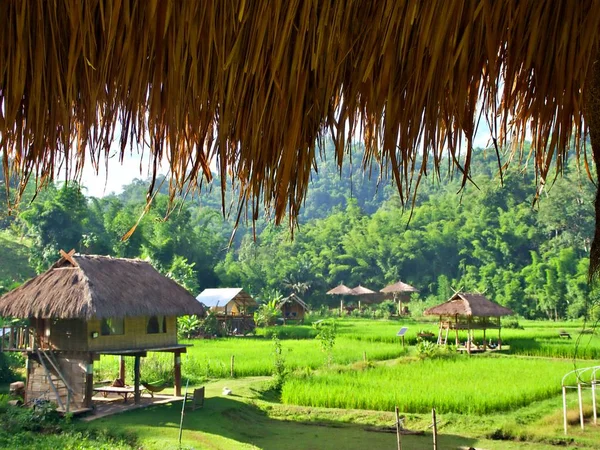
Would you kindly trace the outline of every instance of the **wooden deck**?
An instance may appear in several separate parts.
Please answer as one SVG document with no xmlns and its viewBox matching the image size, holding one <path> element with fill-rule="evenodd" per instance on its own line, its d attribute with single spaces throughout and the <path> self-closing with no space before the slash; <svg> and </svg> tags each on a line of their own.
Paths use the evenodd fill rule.
<svg viewBox="0 0 600 450">
<path fill-rule="evenodd" d="M 97 396 L 93 397 L 94 406 L 93 410 L 80 420 L 88 422 L 105 417 L 130 411 L 168 403 L 183 401 L 185 397 L 180 397 L 168 395 L 161 395 L 155 394 L 153 398 L 149 395 L 142 395 L 139 405 L 132 402 L 124 403 L 122 397 L 117 395 L 110 397 Z"/>
</svg>

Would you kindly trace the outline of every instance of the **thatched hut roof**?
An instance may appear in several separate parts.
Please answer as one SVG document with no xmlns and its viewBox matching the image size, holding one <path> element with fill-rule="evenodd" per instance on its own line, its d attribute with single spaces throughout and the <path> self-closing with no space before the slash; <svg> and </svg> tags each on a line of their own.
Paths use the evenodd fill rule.
<svg viewBox="0 0 600 450">
<path fill-rule="evenodd" d="M 387 286 L 381 289 L 380 292 L 385 293 L 406 293 L 419 292 L 419 290 L 412 286 L 402 282 L 398 280 L 398 282 Z"/>
<path fill-rule="evenodd" d="M 500 147 L 510 140 L 522 143 L 528 130 L 532 137 L 531 153 L 542 184 L 547 181 L 552 164 L 562 169 L 574 137 L 574 151 L 579 155 L 586 126 L 590 127 L 595 163 L 600 162 L 600 32 L 600 9 L 596 0 L 562 1 L 481 0 L 469 2 L 438 0 L 374 1 L 354 0 L 299 2 L 260 0 L 250 2 L 198 1 L 38 1 L 0 2 L 0 142 L 6 180 L 14 173 L 26 182 L 31 174 L 42 182 L 54 177 L 64 164 L 74 178 L 89 159 L 96 169 L 107 159 L 117 131 L 120 158 L 132 147 L 147 147 L 154 175 L 161 160 L 169 166 L 173 194 L 211 178 L 210 161 L 216 156 L 224 191 L 228 173 L 237 181 L 256 218 L 265 205 L 279 222 L 288 214 L 292 221 L 299 213 L 316 160 L 318 139 L 330 134 L 334 141 L 339 165 L 347 157 L 354 134 L 362 135 L 366 148 L 364 166 L 375 160 L 390 167 L 402 199 L 409 197 L 431 161 L 436 170 L 445 166 L 444 155 L 468 179 L 473 141 L 482 108 Z M 598 244 L 592 250 L 592 269 L 600 259 Z"/>
<path fill-rule="evenodd" d="M 63 257 L 48 271 L 33 278 L 0 298 L 0 316 L 70 319 L 77 318 L 88 320 L 94 318 L 111 318 L 159 315 L 174 316 L 193 314 L 203 315 L 204 311 L 202 307 L 189 292 L 174 281 L 160 274 L 147 261 L 91 255 L 72 255 L 75 266 Z"/>
<path fill-rule="evenodd" d="M 310 310 L 309 309 L 308 305 L 297 295 L 294 292 L 290 295 L 280 300 L 278 307 L 280 308 L 287 303 L 291 303 L 294 302 L 298 304 L 306 311 Z"/>
<path fill-rule="evenodd" d="M 369 295 L 376 294 L 376 292 L 370 289 L 360 285 L 352 289 L 351 295 L 357 295 L 355 296 L 365 295 Z"/>
<path fill-rule="evenodd" d="M 489 300 L 481 294 L 465 293 L 456 293 L 446 302 L 437 306 L 428 309 L 423 313 L 426 315 L 451 316 L 457 315 L 462 316 L 487 317 L 500 317 L 515 314 L 512 310 L 499 305 Z"/>
<path fill-rule="evenodd" d="M 336 287 L 330 290 L 325 294 L 329 295 L 352 295 L 353 291 L 352 289 L 342 284 L 341 284 Z"/>
<path fill-rule="evenodd" d="M 205 290 L 196 297 L 197 301 L 210 308 L 222 308 L 232 302 L 240 306 L 254 306 L 257 304 L 253 297 L 241 288 L 210 288 Z"/>
</svg>

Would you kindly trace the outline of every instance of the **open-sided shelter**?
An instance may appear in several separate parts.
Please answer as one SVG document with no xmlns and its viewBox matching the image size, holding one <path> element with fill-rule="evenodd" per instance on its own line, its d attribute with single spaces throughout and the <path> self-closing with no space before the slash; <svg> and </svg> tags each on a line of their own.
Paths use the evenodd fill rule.
<svg viewBox="0 0 600 450">
<path fill-rule="evenodd" d="M 278 306 L 281 311 L 284 324 L 288 321 L 293 321 L 302 322 L 304 319 L 305 313 L 309 310 L 308 306 L 299 296 L 294 293 L 280 300 Z"/>
<path fill-rule="evenodd" d="M 48 397 L 66 410 L 91 407 L 93 392 L 93 366 L 102 354 L 108 354 L 134 357 L 134 388 L 132 392 L 137 404 L 140 394 L 140 359 L 150 351 L 174 353 L 175 395 L 181 395 L 180 356 L 187 348 L 177 342 L 177 316 L 192 314 L 203 315 L 204 309 L 189 292 L 172 280 L 160 274 L 147 261 L 60 252 L 63 256 L 46 272 L 37 276 L 0 298 L 0 316 L 28 319 L 29 325 L 10 327 L 8 346 L 3 341 L 1 350 L 27 353 L 27 370 L 26 397 L 32 400 L 39 397 Z M 119 378 L 125 380 L 123 358 Z"/>
<path fill-rule="evenodd" d="M 350 295 L 356 297 L 358 305 L 358 309 L 361 310 L 361 303 L 373 303 L 377 301 L 381 298 L 376 292 L 359 284 L 359 285 L 352 289 Z"/>
<path fill-rule="evenodd" d="M 512 310 L 497 304 L 489 300 L 481 294 L 456 292 L 447 302 L 428 309 L 423 314 L 428 315 L 440 316 L 438 344 L 443 345 L 447 343 L 449 330 L 455 330 L 456 347 L 459 348 L 459 330 L 467 331 L 466 351 L 470 353 L 473 349 L 473 330 L 483 330 L 482 350 L 486 350 L 486 329 L 498 329 L 498 342 L 497 347 L 501 349 L 501 317 L 514 314 Z"/>
<path fill-rule="evenodd" d="M 353 290 L 343 284 L 339 284 L 339 285 L 326 292 L 327 295 L 335 295 L 340 297 L 340 316 L 344 314 L 344 297 L 348 296 L 353 294 Z"/>
<path fill-rule="evenodd" d="M 419 290 L 412 286 L 404 282 L 398 281 L 399 282 L 386 286 L 379 291 L 384 294 L 384 298 L 390 298 L 390 294 L 393 300 L 398 303 L 398 315 L 402 315 L 404 313 L 403 304 L 410 302 L 410 296 L 414 293 L 419 292 Z"/>
</svg>

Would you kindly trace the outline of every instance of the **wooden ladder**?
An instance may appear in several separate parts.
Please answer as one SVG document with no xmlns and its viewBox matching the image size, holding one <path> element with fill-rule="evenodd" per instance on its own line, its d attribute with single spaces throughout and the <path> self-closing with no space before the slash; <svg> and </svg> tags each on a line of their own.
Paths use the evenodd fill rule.
<svg viewBox="0 0 600 450">
<path fill-rule="evenodd" d="M 52 350 L 46 351 L 38 347 L 37 352 L 38 358 L 45 371 L 47 377 L 50 385 L 56 397 L 58 406 L 68 414 L 71 403 L 75 393 L 68 383 L 60 370 L 58 362 Z M 59 390 L 62 386 L 57 386 L 59 381 L 63 384 L 63 389 L 67 388 L 67 401 L 65 405 L 61 397 Z M 55 374 L 57 378 L 53 378 Z M 44 360 L 45 357 L 46 363 Z"/>
</svg>

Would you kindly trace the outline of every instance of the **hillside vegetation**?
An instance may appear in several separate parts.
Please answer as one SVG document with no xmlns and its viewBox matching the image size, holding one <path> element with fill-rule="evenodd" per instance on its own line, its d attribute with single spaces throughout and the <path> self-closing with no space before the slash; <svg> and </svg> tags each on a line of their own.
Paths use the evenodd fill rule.
<svg viewBox="0 0 600 450">
<path fill-rule="evenodd" d="M 342 282 L 351 287 L 361 284 L 376 290 L 401 279 L 420 289 L 420 299 L 429 304 L 447 299 L 454 289 L 477 291 L 529 318 L 581 318 L 596 301 L 587 284 L 588 253 L 593 231 L 593 186 L 572 162 L 556 180 L 548 180 L 535 203 L 538 184 L 531 170 L 505 169 L 501 184 L 495 152 L 475 151 L 470 183 L 462 187 L 459 179 L 431 173 L 421 183 L 413 208 L 403 208 L 387 175 L 373 169 L 370 179 L 361 171 L 361 147 L 354 148 L 353 163 L 339 169 L 329 148 L 314 177 L 294 240 L 288 227 L 277 227 L 259 217 L 254 232 L 241 213 L 241 225 L 232 239 L 238 209 L 228 208 L 232 215 L 222 218 L 218 178 L 200 199 L 186 199 L 168 211 L 168 196 L 159 193 L 150 211 L 143 216 L 146 182 L 135 181 L 120 194 L 101 198 L 86 198 L 77 185 L 51 186 L 24 207 L 16 220 L 9 222 L 12 236 L 3 240 L 17 245 L 16 235 L 25 235 L 32 243 L 30 247 L 6 247 L 6 255 L 28 253 L 31 268 L 39 272 L 46 269 L 57 257 L 60 248 L 115 256 L 148 258 L 158 268 L 184 284 L 194 293 L 209 287 L 241 286 L 261 300 L 296 292 L 314 307 L 334 305 L 340 300 L 326 296 L 325 291 Z M 0 279 L 11 278 L 16 272 L 23 281 L 28 268 L 10 263 L 1 266 Z M 127 241 L 120 238 L 137 224 L 136 230 Z M 227 201 L 236 196 L 234 187 L 229 186 Z"/>
</svg>

